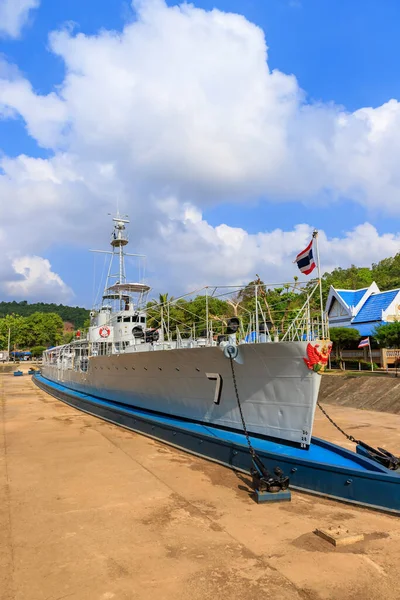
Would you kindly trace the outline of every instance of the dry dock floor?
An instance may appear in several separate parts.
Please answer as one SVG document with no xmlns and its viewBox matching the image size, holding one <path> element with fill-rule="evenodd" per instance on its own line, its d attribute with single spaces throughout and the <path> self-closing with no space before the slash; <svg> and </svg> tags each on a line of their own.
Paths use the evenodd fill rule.
<svg viewBox="0 0 400 600">
<path fill-rule="evenodd" d="M 58 401 L 36 388 L 28 376 L 15 378 L 10 374 L 0 374 L 1 417 L 0 454 L 0 600 L 7 600 L 187 600 L 259 600 L 266 597 L 275 600 L 399 600 L 400 518 L 294 492 L 291 503 L 257 506 L 249 496 L 248 480 L 227 469 L 89 416 Z M 351 433 L 371 443 L 383 443 L 393 451 L 400 451 L 400 416 L 329 406 L 329 411 Z M 339 524 L 353 532 L 366 534 L 364 541 L 347 547 L 335 548 L 313 534 L 313 530 Z M 322 415 L 317 414 L 316 434 L 351 447 Z"/>
</svg>

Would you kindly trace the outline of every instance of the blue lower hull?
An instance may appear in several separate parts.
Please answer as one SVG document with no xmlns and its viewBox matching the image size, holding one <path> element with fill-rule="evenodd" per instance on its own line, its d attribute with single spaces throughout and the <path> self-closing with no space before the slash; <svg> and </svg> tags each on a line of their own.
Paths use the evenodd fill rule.
<svg viewBox="0 0 400 600">
<path fill-rule="evenodd" d="M 278 465 L 290 478 L 290 484 L 292 488 L 371 508 L 400 514 L 400 475 L 391 471 L 367 458 L 320 439 L 312 437 L 312 442 L 307 450 L 255 436 L 252 440 L 253 446 L 266 466 L 271 471 Z M 38 374 L 32 378 L 38 386 L 57 398 L 79 409 L 101 418 L 180 448 L 186 451 L 244 472 L 250 472 L 251 461 L 244 434 L 225 430 L 202 424 L 184 421 L 166 416 L 155 415 L 140 409 L 124 406 L 73 390 L 49 380 Z"/>
</svg>

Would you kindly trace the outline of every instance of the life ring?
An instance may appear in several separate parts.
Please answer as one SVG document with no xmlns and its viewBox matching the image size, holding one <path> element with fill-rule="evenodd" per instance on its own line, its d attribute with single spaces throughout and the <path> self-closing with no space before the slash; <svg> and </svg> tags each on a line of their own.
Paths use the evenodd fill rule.
<svg viewBox="0 0 400 600">
<path fill-rule="evenodd" d="M 101 326 L 99 330 L 99 334 L 101 338 L 105 338 L 109 337 L 109 336 L 111 332 L 110 328 L 107 326 Z"/>
</svg>

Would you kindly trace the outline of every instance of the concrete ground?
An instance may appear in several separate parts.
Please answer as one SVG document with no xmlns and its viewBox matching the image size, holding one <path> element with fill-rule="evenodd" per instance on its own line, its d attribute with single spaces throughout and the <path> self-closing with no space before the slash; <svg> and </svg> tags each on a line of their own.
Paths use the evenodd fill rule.
<svg viewBox="0 0 400 600">
<path fill-rule="evenodd" d="M 84 414 L 52 398 L 34 386 L 28 376 L 15 378 L 10 374 L 0 374 L 1 419 L 0 450 L 0 600 L 143 600 L 158 598 L 162 600 L 257 600 L 267 597 L 277 600 L 399 600 L 398 568 L 400 556 L 400 518 L 293 492 L 291 504 L 257 505 L 250 498 L 247 478 L 224 468 Z M 388 449 L 399 452 L 400 416 L 329 406 L 329 411 L 348 431 L 370 443 L 384 443 Z M 365 534 L 365 541 L 337 549 L 313 534 L 315 528 L 340 524 L 352 532 Z M 315 431 L 317 435 L 351 447 L 322 415 L 318 413 Z"/>
</svg>

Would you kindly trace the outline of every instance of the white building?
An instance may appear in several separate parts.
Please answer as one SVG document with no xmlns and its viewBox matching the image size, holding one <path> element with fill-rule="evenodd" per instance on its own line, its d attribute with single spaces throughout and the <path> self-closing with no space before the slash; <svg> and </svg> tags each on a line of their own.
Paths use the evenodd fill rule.
<svg viewBox="0 0 400 600">
<path fill-rule="evenodd" d="M 331 285 L 326 305 L 326 314 L 327 312 L 330 327 L 351 327 L 358 330 L 361 336 L 372 336 L 374 331 L 377 326 L 398 320 L 400 320 L 400 289 L 381 292 L 374 281 L 368 288 L 353 290 L 336 289 Z"/>
</svg>

